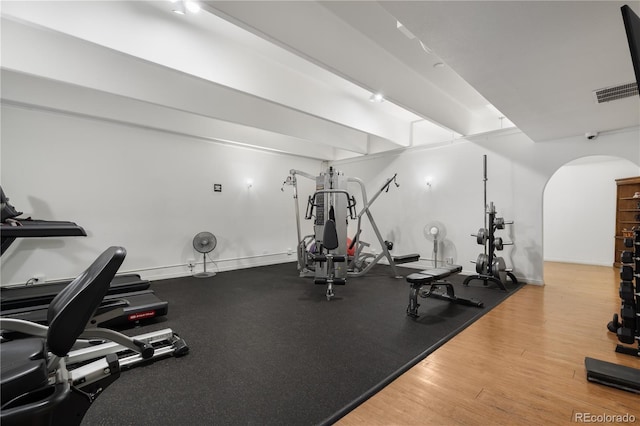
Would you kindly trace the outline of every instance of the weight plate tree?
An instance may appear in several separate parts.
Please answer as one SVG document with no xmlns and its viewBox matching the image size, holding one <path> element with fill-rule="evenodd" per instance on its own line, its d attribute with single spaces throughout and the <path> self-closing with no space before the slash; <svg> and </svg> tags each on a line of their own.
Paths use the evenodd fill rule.
<svg viewBox="0 0 640 426">
<path fill-rule="evenodd" d="M 496 251 L 502 251 L 506 245 L 513 245 L 513 242 L 506 242 L 500 237 L 495 236 L 495 231 L 504 229 L 506 225 L 510 225 L 514 222 L 507 222 L 501 217 L 496 217 L 496 211 L 493 201 L 487 207 L 487 156 L 483 155 L 483 164 L 484 200 L 484 227 L 479 229 L 476 234 L 470 234 L 476 238 L 476 242 L 484 247 L 483 253 L 479 254 L 475 262 L 477 275 L 468 276 L 462 284 L 467 285 L 473 280 L 482 280 L 485 286 L 490 282 L 494 283 L 502 290 L 507 291 L 506 282 L 508 277 L 515 284 L 517 284 L 517 280 L 511 269 L 506 268 L 506 263 L 503 258 L 497 255 Z"/>
</svg>

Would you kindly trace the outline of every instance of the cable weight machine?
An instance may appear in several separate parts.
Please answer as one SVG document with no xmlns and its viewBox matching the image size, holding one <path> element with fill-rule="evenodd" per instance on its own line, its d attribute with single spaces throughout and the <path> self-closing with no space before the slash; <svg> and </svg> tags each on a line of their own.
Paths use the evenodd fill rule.
<svg viewBox="0 0 640 426">
<path fill-rule="evenodd" d="M 471 234 L 471 236 L 476 237 L 476 242 L 484 248 L 483 253 L 479 254 L 475 262 L 477 275 L 468 276 L 463 283 L 467 287 L 472 280 L 481 280 L 486 287 L 489 282 L 493 282 L 502 290 L 507 291 L 506 284 L 508 277 L 514 284 L 518 283 L 516 278 L 511 269 L 508 269 L 503 257 L 497 256 L 496 251 L 502 251 L 506 245 L 513 245 L 513 242 L 504 242 L 502 237 L 495 237 L 496 231 L 504 229 L 506 225 L 512 225 L 513 221 L 506 221 L 501 217 L 497 217 L 496 209 L 493 202 L 487 203 L 487 156 L 483 155 L 483 162 L 484 206 L 484 227 L 479 229 L 476 234 Z"/>
<path fill-rule="evenodd" d="M 359 178 L 349 177 L 331 167 L 316 176 L 297 170 L 291 170 L 282 187 L 289 185 L 293 187 L 298 242 L 297 249 L 298 270 L 301 277 L 313 277 L 316 284 L 327 284 L 327 300 L 333 296 L 332 285 L 344 285 L 347 277 L 357 277 L 362 276 L 381 260 L 386 259 L 391 268 L 393 276 L 400 277 L 396 265 L 419 260 L 419 254 L 392 257 L 390 252 L 394 246 L 392 242 L 384 240 L 370 210 L 371 206 L 382 193 L 388 191 L 392 183 L 398 188 L 397 173 L 386 180 L 380 189 L 369 199 L 364 184 Z M 309 220 L 313 219 L 314 234 L 302 236 L 298 198 L 297 175 L 315 181 L 315 192 L 308 197 L 304 219 Z M 362 220 L 366 217 L 380 245 L 379 254 L 369 251 L 370 244 L 362 240 Z M 363 207 L 357 212 L 355 196 L 349 191 L 349 184 L 357 184 L 360 190 Z M 356 232 L 350 241 L 348 238 L 348 220 L 357 220 Z M 328 239 L 334 244 L 333 227 L 335 227 L 336 244 L 326 245 Z M 329 235 L 326 228 L 330 224 Z"/>
</svg>

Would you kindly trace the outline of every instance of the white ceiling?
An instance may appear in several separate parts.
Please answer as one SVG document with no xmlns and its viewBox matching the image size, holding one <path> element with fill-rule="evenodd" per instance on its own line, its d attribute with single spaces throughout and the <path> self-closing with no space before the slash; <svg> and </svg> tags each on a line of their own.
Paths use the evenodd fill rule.
<svg viewBox="0 0 640 426">
<path fill-rule="evenodd" d="M 640 125 L 640 96 L 597 105 L 592 94 L 594 90 L 635 80 L 620 12 L 623 2 L 607 1 L 409 1 L 373 2 L 257 1 L 201 2 L 204 10 L 197 14 L 174 15 L 170 1 L 2 2 L 2 97 L 4 103 L 43 103 L 43 93 L 54 92 L 54 85 L 67 88 L 67 103 L 47 99 L 47 108 L 99 116 L 132 124 L 134 119 L 123 114 L 125 104 L 138 113 L 135 124 L 227 143 L 236 143 L 329 160 L 352 157 L 418 145 L 447 142 L 464 135 L 477 134 L 515 125 L 537 142 Z M 388 101 L 374 104 L 367 100 L 373 92 L 382 92 Z M 40 86 L 38 93 L 27 93 L 16 86 Z M 95 104 L 114 105 L 113 111 L 97 110 Z M 640 15 L 640 1 L 626 2 Z M 8 90 L 6 81 L 17 83 Z"/>
</svg>

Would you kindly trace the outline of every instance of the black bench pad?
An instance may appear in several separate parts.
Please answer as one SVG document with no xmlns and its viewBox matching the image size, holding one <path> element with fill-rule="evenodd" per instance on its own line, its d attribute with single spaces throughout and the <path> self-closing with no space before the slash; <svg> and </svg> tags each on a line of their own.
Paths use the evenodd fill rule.
<svg viewBox="0 0 640 426">
<path fill-rule="evenodd" d="M 406 278 L 407 282 L 414 284 L 418 284 L 423 285 L 432 283 L 440 280 L 454 274 L 462 271 L 462 266 L 458 265 L 447 265 L 437 268 L 429 269 L 408 275 Z"/>
</svg>

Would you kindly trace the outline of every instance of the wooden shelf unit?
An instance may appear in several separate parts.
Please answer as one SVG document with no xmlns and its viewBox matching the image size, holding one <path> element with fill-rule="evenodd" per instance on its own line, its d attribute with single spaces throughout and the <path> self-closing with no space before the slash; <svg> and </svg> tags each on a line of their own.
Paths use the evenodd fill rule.
<svg viewBox="0 0 640 426">
<path fill-rule="evenodd" d="M 618 179 L 616 179 L 617 190 L 616 205 L 615 245 L 614 262 L 613 267 L 621 267 L 620 257 L 623 250 L 625 250 L 623 241 L 624 241 L 623 231 L 631 231 L 634 226 L 640 227 L 640 198 L 634 198 L 634 194 L 640 193 L 640 176 Z"/>
</svg>

